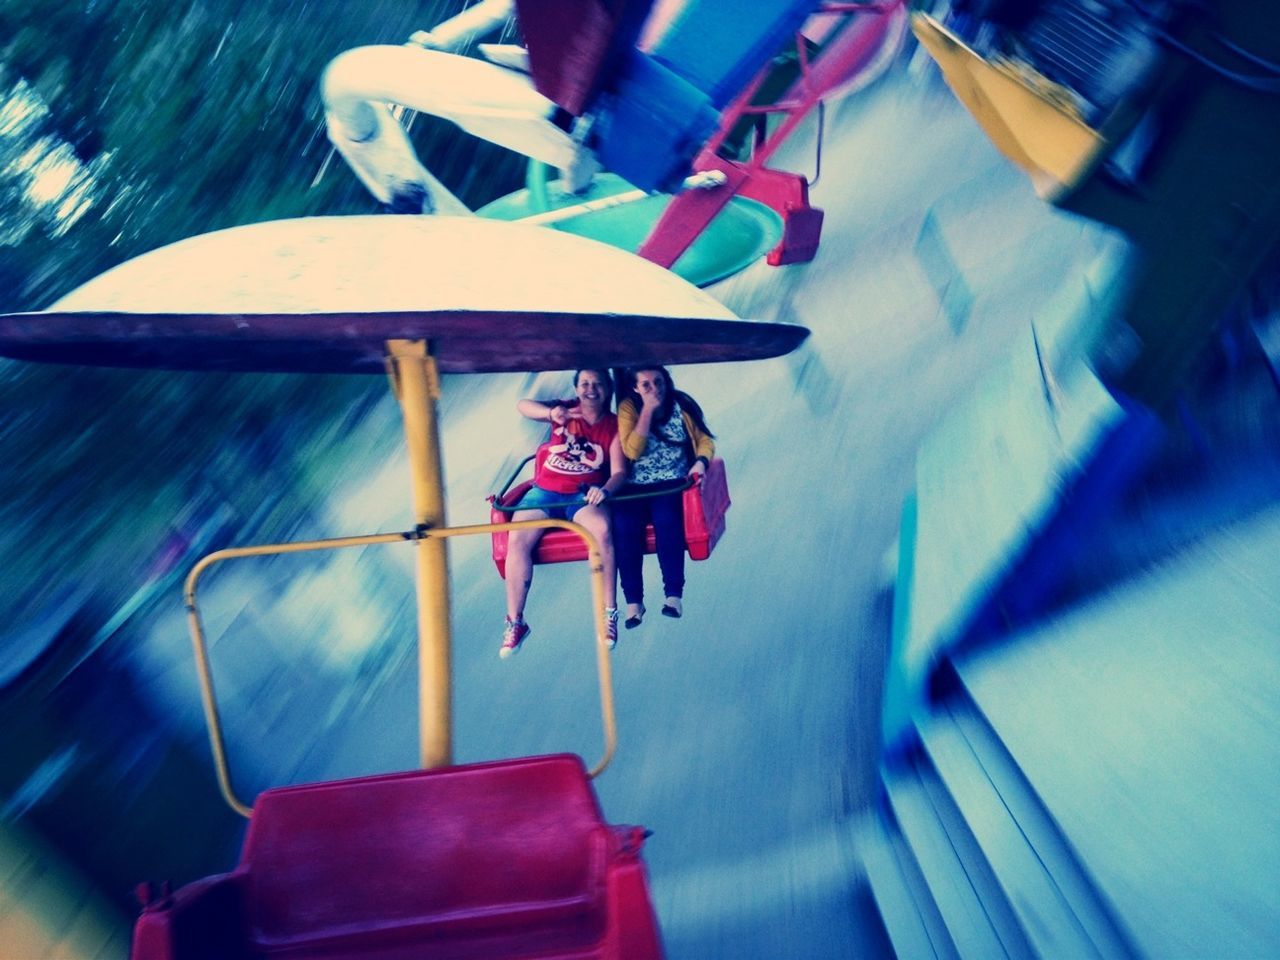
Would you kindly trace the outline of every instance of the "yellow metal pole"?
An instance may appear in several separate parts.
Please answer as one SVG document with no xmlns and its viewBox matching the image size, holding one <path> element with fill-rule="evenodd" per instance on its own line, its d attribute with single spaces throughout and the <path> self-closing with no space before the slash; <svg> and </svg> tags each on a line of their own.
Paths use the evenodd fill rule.
<svg viewBox="0 0 1280 960">
<path fill-rule="evenodd" d="M 219 784 L 225 799 L 236 812 L 248 818 L 253 809 L 239 799 L 234 790 L 222 730 L 207 647 L 197 601 L 197 587 L 200 577 L 213 565 L 226 560 L 406 542 L 420 543 L 425 538 L 442 541 L 453 536 L 480 535 L 514 530 L 558 528 L 568 530 L 581 538 L 587 546 L 596 630 L 597 663 L 605 744 L 603 757 L 588 773 L 593 779 L 606 768 L 615 753 L 617 740 L 611 675 L 603 611 L 604 584 L 602 559 L 595 539 L 584 527 L 571 521 L 543 519 L 466 526 L 457 528 L 435 527 L 429 529 L 223 549 L 205 556 L 196 563 L 187 577 L 184 593 L 207 725 Z"/>
<path fill-rule="evenodd" d="M 424 769 L 452 764 L 452 684 L 448 562 L 446 543 L 442 537 L 418 540 L 415 581 L 418 616 L 420 762 Z M 446 524 L 437 413 L 439 386 L 437 366 L 424 341 L 396 341 L 387 342 L 395 390 L 402 409 L 411 475 L 414 521 L 418 527 L 437 528 Z"/>
<path fill-rule="evenodd" d="M 195 603 L 195 582 L 204 566 L 198 565 L 191 573 L 186 582 L 185 595 L 187 611 L 203 705 L 219 788 L 226 802 L 237 813 L 247 818 L 251 813 L 251 807 L 240 800 L 233 788 L 222 732 L 209 659 L 202 626 Z"/>
</svg>

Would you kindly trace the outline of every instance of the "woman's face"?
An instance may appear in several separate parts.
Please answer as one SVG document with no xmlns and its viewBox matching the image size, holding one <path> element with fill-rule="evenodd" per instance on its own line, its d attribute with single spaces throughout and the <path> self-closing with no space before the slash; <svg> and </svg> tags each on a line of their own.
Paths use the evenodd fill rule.
<svg viewBox="0 0 1280 960">
<path fill-rule="evenodd" d="M 643 397 L 651 394 L 660 405 L 664 401 L 668 387 L 666 379 L 660 370 L 638 370 L 635 376 L 635 389 Z"/>
<path fill-rule="evenodd" d="M 592 370 L 583 370 L 579 373 L 575 389 L 578 399 L 586 404 L 597 405 L 608 402 L 608 389 L 605 381 L 600 372 Z"/>
</svg>

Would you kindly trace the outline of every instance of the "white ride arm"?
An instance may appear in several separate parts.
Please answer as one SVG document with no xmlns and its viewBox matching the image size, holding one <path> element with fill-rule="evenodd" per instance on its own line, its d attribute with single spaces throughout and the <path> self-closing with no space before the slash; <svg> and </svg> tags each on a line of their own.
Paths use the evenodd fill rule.
<svg viewBox="0 0 1280 960">
<path fill-rule="evenodd" d="M 436 25 L 429 31 L 416 31 L 410 38 L 409 43 L 428 49 L 444 51 L 456 51 L 476 37 L 485 35 L 503 26 L 514 14 L 514 0 L 481 0 L 451 18 Z"/>
<path fill-rule="evenodd" d="M 414 204 L 425 195 L 435 195 L 439 213 L 455 213 L 445 206 L 449 196 L 420 164 L 408 139 L 386 104 L 398 104 L 452 121 L 469 133 L 565 170 L 581 164 L 581 148 L 566 132 L 549 121 L 555 105 L 534 90 L 528 77 L 479 60 L 410 46 L 370 46 L 352 49 L 336 57 L 327 67 L 321 82 L 329 138 L 373 195 L 393 209 L 414 212 Z"/>
</svg>

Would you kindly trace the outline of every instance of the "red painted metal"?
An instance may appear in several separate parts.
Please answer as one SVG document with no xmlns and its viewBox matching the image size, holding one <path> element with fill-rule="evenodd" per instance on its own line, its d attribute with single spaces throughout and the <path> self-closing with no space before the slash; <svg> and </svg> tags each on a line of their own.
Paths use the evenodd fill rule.
<svg viewBox="0 0 1280 960">
<path fill-rule="evenodd" d="M 296 957 L 464 960 L 475 958 L 658 958 L 663 954 L 640 852 L 645 833 L 640 827 L 606 825 L 580 757 L 555 755 L 268 790 L 258 797 L 239 865 L 231 873 L 199 881 L 147 904 L 136 925 L 131 960 L 247 960 L 251 958 Z"/>
<path fill-rule="evenodd" d="M 683 499 L 686 547 L 691 560 L 700 561 L 709 557 L 726 529 L 725 515 L 731 504 L 723 459 L 714 458 L 700 482 L 684 491 Z M 541 537 L 533 562 L 540 564 L 586 560 L 586 548 L 580 537 L 566 530 L 550 530 Z M 492 556 L 499 573 L 504 579 L 509 536 L 504 532 L 492 534 Z M 530 480 L 511 488 L 503 498 L 503 505 L 515 504 L 531 486 Z M 646 529 L 645 553 L 654 553 L 657 548 L 653 529 L 650 524 Z M 491 507 L 491 523 L 505 522 L 510 515 Z"/>
<path fill-rule="evenodd" d="M 580 116 L 594 96 L 600 84 L 602 72 L 622 47 L 633 45 L 653 0 L 516 0 L 517 17 L 529 56 L 531 77 L 538 92 L 575 116 Z"/>
<path fill-rule="evenodd" d="M 720 129 L 694 160 L 693 171 L 722 170 L 728 178 L 725 185 L 710 190 L 686 191 L 675 197 L 638 251 L 639 255 L 669 269 L 736 193 L 760 201 L 783 217 L 783 235 L 777 247 L 768 254 L 767 261 L 772 265 L 809 261 L 815 256 L 820 238 L 823 212 L 809 204 L 809 181 L 804 175 L 769 168 L 766 164 L 779 147 L 830 93 L 875 61 L 883 46 L 892 36 L 891 14 L 901 15 L 901 0 L 884 3 L 840 3 L 823 5 L 822 14 L 853 19 L 838 30 L 810 62 L 803 37 L 796 37 L 800 76 L 774 104 L 756 104 L 752 102 L 771 69 L 762 70 L 723 113 Z M 756 138 L 749 160 L 739 161 L 719 156 L 723 143 L 742 117 L 781 115 L 783 120 L 773 132 Z"/>
</svg>

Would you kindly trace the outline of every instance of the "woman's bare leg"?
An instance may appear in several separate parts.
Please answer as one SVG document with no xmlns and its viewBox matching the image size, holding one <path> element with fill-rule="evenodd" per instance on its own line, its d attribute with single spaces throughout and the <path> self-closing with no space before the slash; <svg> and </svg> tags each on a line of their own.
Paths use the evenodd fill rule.
<svg viewBox="0 0 1280 960">
<path fill-rule="evenodd" d="M 506 560 L 506 579 L 507 617 L 513 621 L 521 619 L 531 584 L 534 551 L 545 530 L 541 529 L 510 531 L 508 538 L 508 552 Z M 511 520 L 547 519 L 548 514 L 541 510 L 522 510 L 514 513 Z"/>
<path fill-rule="evenodd" d="M 615 554 L 610 519 L 607 510 L 597 506 L 583 506 L 573 516 L 573 520 L 586 528 L 595 538 L 600 547 L 605 585 L 605 608 L 616 608 L 617 603 L 616 596 L 617 586 Z"/>
</svg>

